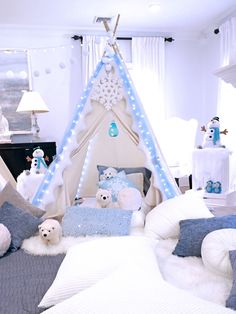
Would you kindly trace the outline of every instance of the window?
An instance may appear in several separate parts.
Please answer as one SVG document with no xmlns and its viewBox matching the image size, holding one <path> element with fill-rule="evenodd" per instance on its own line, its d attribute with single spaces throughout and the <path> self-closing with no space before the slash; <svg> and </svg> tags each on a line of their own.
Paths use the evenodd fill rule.
<svg viewBox="0 0 236 314">
<path fill-rule="evenodd" d="M 27 51 L 5 50 L 1 50 L 0 53 L 0 105 L 2 108 L 3 115 L 6 117 L 9 123 L 9 131 L 29 131 L 31 127 L 30 113 L 17 113 L 16 110 L 22 96 L 22 90 L 29 90 Z"/>
</svg>

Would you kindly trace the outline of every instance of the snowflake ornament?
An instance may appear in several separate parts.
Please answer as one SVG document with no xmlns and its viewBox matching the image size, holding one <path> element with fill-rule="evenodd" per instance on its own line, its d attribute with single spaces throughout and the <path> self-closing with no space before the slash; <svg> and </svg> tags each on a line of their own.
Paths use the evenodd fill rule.
<svg viewBox="0 0 236 314">
<path fill-rule="evenodd" d="M 104 106 L 106 110 L 111 110 L 112 106 L 117 104 L 123 97 L 123 87 L 122 80 L 114 74 L 112 70 L 113 68 L 111 64 L 106 62 L 105 67 L 105 72 L 101 77 L 94 85 L 94 89 L 91 96 L 91 99 L 97 101 Z"/>
</svg>

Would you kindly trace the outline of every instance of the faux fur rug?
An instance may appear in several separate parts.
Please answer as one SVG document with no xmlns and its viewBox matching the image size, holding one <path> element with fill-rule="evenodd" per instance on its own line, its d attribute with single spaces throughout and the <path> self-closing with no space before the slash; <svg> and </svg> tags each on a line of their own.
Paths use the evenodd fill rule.
<svg viewBox="0 0 236 314">
<path fill-rule="evenodd" d="M 177 240 L 170 239 L 166 240 L 160 240 L 156 248 L 156 254 L 161 273 L 166 281 L 177 287 L 185 290 L 199 297 L 209 301 L 224 305 L 232 286 L 232 280 L 214 273 L 206 269 L 202 262 L 202 259 L 197 257 L 187 257 L 183 258 L 172 255 L 172 251 L 174 250 Z M 23 241 L 21 248 L 27 253 L 35 255 L 54 255 L 64 253 L 73 245 L 86 241 L 96 238 L 91 236 L 74 238 L 76 237 L 63 237 L 58 245 L 46 245 L 39 236 L 35 236 Z"/>
<path fill-rule="evenodd" d="M 90 236 L 82 237 L 62 237 L 62 238 L 59 244 L 55 245 L 45 244 L 40 237 L 41 236 L 34 236 L 24 240 L 21 247 L 26 253 L 34 255 L 55 255 L 59 254 L 66 253 L 69 248 L 73 245 L 93 239 L 94 237 Z"/>
<path fill-rule="evenodd" d="M 215 274 L 207 269 L 202 262 L 202 259 L 197 257 L 179 257 L 171 254 L 178 240 L 169 239 L 167 240 L 160 240 L 157 246 L 156 254 L 161 272 L 165 280 L 177 287 L 186 290 L 195 295 L 209 301 L 224 305 L 226 300 L 229 295 L 232 284 L 232 280 L 222 276 Z"/>
</svg>

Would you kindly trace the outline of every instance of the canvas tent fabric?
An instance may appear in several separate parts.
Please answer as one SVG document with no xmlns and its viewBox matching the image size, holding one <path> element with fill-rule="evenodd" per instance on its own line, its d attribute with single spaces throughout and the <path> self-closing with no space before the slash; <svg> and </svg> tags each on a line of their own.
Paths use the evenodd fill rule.
<svg viewBox="0 0 236 314">
<path fill-rule="evenodd" d="M 146 200 L 152 207 L 163 199 L 171 198 L 181 193 L 174 180 L 163 157 L 159 146 L 148 121 L 144 110 L 125 65 L 119 54 L 108 52 L 98 64 L 83 93 L 80 102 L 76 107 L 72 120 L 67 129 L 56 157 L 48 169 L 43 181 L 33 199 L 32 203 L 52 213 L 63 213 L 67 207 L 72 205 L 75 197 L 78 193 L 78 188 L 81 197 L 88 197 L 95 196 L 98 185 L 98 179 L 97 164 L 120 167 L 137 167 L 144 166 L 152 171 L 152 184 Z M 120 134 L 116 137 L 108 136 L 108 129 L 111 121 L 115 121 Z"/>
<path fill-rule="evenodd" d="M 5 185 L 6 182 L 10 182 L 13 187 L 16 187 L 16 182 L 10 171 L 4 161 L 0 155 L 0 185 L 1 187 Z"/>
</svg>

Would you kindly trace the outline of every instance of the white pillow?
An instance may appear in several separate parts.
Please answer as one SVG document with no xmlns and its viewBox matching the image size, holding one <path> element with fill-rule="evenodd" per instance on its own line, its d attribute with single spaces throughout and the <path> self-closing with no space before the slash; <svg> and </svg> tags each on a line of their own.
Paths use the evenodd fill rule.
<svg viewBox="0 0 236 314">
<path fill-rule="evenodd" d="M 144 178 L 143 173 L 129 173 L 131 174 L 126 174 L 127 179 L 131 181 L 140 192 L 143 198 L 144 194 L 143 192 L 144 188 Z"/>
<path fill-rule="evenodd" d="M 11 235 L 8 229 L 4 224 L 0 224 L 0 257 L 4 255 L 7 251 L 10 245 L 11 241 Z"/>
<path fill-rule="evenodd" d="M 198 314 L 202 313 L 207 314 L 233 314 L 234 312 L 224 306 L 198 298 L 183 289 L 179 289 L 166 282 L 162 277 L 154 254 L 152 256 L 150 251 L 141 248 L 139 252 L 136 252 L 128 262 L 123 264 L 108 276 L 91 287 L 75 295 L 43 312 L 46 314 L 73 314 L 77 313 L 84 314 L 170 314 L 176 313 L 187 314 Z"/>
<path fill-rule="evenodd" d="M 117 199 L 118 206 L 123 209 L 128 210 L 137 211 L 141 208 L 142 204 L 142 197 L 140 192 L 138 189 L 131 187 L 127 187 L 123 188 L 118 192 Z"/>
<path fill-rule="evenodd" d="M 204 218 L 213 217 L 213 214 L 209 210 L 203 200 L 199 195 L 192 193 L 186 193 L 167 200 L 159 204 L 147 214 L 146 218 L 145 227 L 145 234 L 150 237 L 155 237 L 153 238 L 159 239 L 178 238 L 180 230 L 179 225 L 179 221 L 185 219 Z"/>
<path fill-rule="evenodd" d="M 56 278 L 44 296 L 39 305 L 39 307 L 49 307 L 58 303 L 70 297 L 83 290 L 92 286 L 110 274 L 122 264 L 127 262 L 134 252 L 139 252 L 141 247 L 153 245 L 153 242 L 143 237 L 127 236 L 129 237 L 113 237 L 94 240 L 76 245 L 70 248 L 58 271 Z"/>
<path fill-rule="evenodd" d="M 2 191 L 5 186 L 6 186 L 7 182 L 1 174 L 0 175 L 0 191 Z"/>
<path fill-rule="evenodd" d="M 232 267 L 230 262 L 229 253 L 230 250 L 236 250 L 236 229 L 232 229 L 222 229 L 214 231 L 208 234 L 203 240 L 201 248 L 201 252 L 202 260 L 205 266 L 211 271 L 217 274 L 223 275 L 227 277 L 232 278 Z"/>
</svg>

